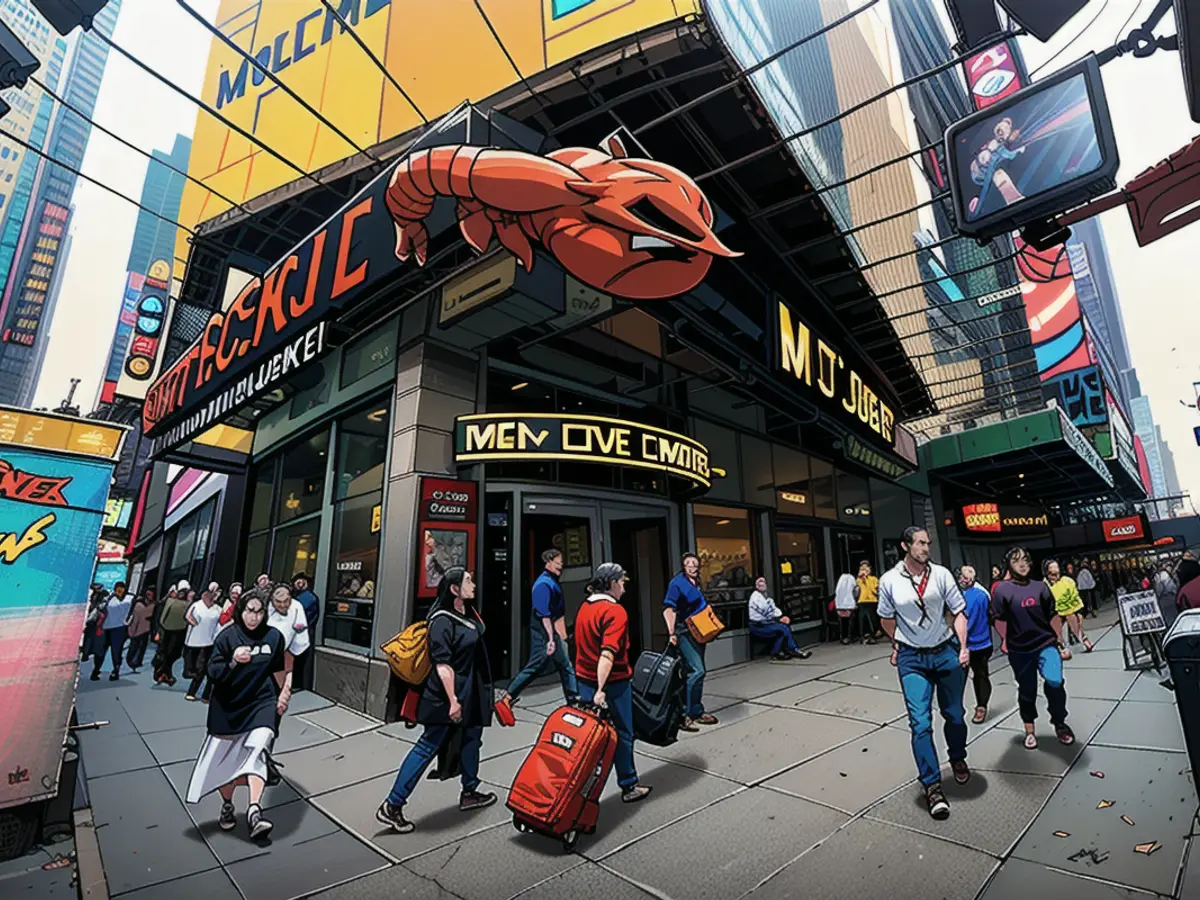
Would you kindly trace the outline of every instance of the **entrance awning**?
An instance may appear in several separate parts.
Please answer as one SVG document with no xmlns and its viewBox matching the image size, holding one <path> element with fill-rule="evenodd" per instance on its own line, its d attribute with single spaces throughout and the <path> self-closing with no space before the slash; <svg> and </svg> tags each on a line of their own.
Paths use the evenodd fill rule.
<svg viewBox="0 0 1200 900">
<path fill-rule="evenodd" d="M 1049 506 L 1075 499 L 1100 497 L 1114 492 L 1114 478 L 1107 465 L 1090 443 L 1059 409 L 1052 408 L 980 428 L 936 439 L 921 447 L 922 465 L 931 478 L 939 480 L 948 488 L 952 498 L 963 499 L 986 497 Z"/>
</svg>

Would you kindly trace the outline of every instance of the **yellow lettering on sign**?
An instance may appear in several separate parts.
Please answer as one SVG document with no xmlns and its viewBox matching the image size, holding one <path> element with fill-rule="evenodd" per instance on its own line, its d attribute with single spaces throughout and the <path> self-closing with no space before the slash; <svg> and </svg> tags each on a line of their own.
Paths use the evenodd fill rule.
<svg viewBox="0 0 1200 900">
<path fill-rule="evenodd" d="M 548 430 L 542 430 L 538 432 L 534 432 L 530 426 L 524 422 L 520 422 L 518 432 L 518 442 L 522 450 L 526 449 L 531 445 L 536 448 L 540 446 L 549 434 Z"/>
<path fill-rule="evenodd" d="M 780 327 L 780 340 L 782 355 L 782 367 L 785 371 L 793 373 L 796 378 L 811 386 L 812 382 L 812 374 L 810 360 L 810 330 L 801 322 L 794 330 L 790 312 L 784 304 L 779 303 Z"/>
<path fill-rule="evenodd" d="M 818 338 L 818 353 L 819 361 L 818 384 L 821 391 L 827 398 L 832 399 L 836 393 L 836 384 L 835 380 L 836 368 L 841 364 L 841 360 L 837 353 L 822 340 Z"/>
<path fill-rule="evenodd" d="M 46 542 L 48 538 L 44 532 L 56 521 L 56 514 L 50 513 L 37 520 L 20 536 L 15 533 L 0 533 L 0 563 L 12 564 L 22 555 L 29 550 Z"/>
<path fill-rule="evenodd" d="M 497 427 L 495 423 L 490 423 L 484 426 L 469 423 L 466 427 L 466 452 L 490 449 L 495 445 Z"/>
</svg>

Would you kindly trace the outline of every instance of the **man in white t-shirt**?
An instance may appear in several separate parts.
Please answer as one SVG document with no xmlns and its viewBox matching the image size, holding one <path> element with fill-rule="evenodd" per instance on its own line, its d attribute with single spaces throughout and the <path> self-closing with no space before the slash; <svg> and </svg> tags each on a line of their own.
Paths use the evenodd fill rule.
<svg viewBox="0 0 1200 900">
<path fill-rule="evenodd" d="M 126 583 L 117 582 L 107 603 L 101 628 L 102 634 L 97 644 L 99 648 L 93 658 L 93 671 L 90 677 L 92 681 L 98 681 L 106 650 L 110 653 L 112 661 L 112 671 L 108 679 L 115 681 L 119 679 L 122 652 L 127 639 L 127 622 L 131 609 L 132 598 L 127 594 Z"/>
<path fill-rule="evenodd" d="M 964 717 L 963 696 L 970 657 L 967 639 L 966 602 L 953 575 L 945 568 L 930 562 L 930 539 L 926 529 L 913 525 L 905 531 L 900 545 L 905 557 L 880 579 L 878 613 L 884 631 L 893 642 L 892 665 L 897 666 L 911 729 L 913 752 L 931 816 L 940 820 L 948 817 L 950 810 L 942 787 L 941 770 L 932 733 L 932 711 L 935 692 L 944 720 L 944 732 L 955 782 L 966 785 L 971 773 L 966 761 L 967 728 Z M 947 613 L 953 616 L 953 631 L 946 621 Z"/>
<path fill-rule="evenodd" d="M 188 670 L 193 674 L 186 700 L 195 701 L 199 695 L 206 704 L 211 697 L 212 683 L 207 671 L 213 645 L 220 627 L 219 622 L 221 609 L 212 590 L 205 590 L 199 599 L 192 604 L 186 615 L 189 625 L 185 640 L 185 652 L 190 655 Z M 198 694 L 202 683 L 204 687 L 203 695 Z"/>
<path fill-rule="evenodd" d="M 275 586 L 270 593 L 271 605 L 268 616 L 267 624 L 281 633 L 285 642 L 285 674 L 284 689 L 291 693 L 293 689 L 293 681 L 295 657 L 309 651 L 311 644 L 305 612 L 300 603 L 294 599 L 290 585 L 282 583 Z M 277 714 L 276 729 L 277 736 L 282 716 Z"/>
</svg>

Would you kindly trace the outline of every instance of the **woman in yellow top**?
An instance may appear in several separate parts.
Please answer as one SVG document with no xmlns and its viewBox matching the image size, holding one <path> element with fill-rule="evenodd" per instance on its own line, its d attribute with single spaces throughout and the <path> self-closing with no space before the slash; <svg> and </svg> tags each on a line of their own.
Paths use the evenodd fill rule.
<svg viewBox="0 0 1200 900">
<path fill-rule="evenodd" d="M 874 644 L 883 636 L 877 613 L 879 579 L 873 575 L 869 561 L 862 561 L 857 575 L 855 597 L 856 595 L 860 632 L 865 644 Z"/>
<path fill-rule="evenodd" d="M 1084 652 L 1091 652 L 1093 648 L 1091 643 L 1084 633 L 1081 612 L 1084 608 L 1083 601 L 1073 578 L 1061 575 L 1060 564 L 1054 560 L 1048 560 L 1044 565 L 1045 579 L 1050 588 L 1055 600 L 1056 613 L 1065 623 L 1084 647 Z M 1061 655 L 1064 660 L 1071 659 L 1071 652 L 1065 644 L 1061 649 Z"/>
</svg>

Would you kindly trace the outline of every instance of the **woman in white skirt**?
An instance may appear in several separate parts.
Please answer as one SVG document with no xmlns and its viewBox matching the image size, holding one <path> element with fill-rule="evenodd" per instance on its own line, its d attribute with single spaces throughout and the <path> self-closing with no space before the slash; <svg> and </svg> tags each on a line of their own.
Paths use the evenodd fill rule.
<svg viewBox="0 0 1200 900">
<path fill-rule="evenodd" d="M 223 799 L 218 824 L 226 832 L 237 826 L 233 799 L 236 787 L 246 786 L 250 794 L 246 820 L 252 840 L 266 836 L 274 826 L 263 815 L 260 803 L 268 778 L 267 758 L 275 735 L 276 717 L 285 713 L 291 695 L 285 680 L 285 643 L 279 631 L 267 625 L 267 608 L 263 599 L 250 593 L 239 598 L 232 624 L 216 637 L 207 671 L 215 686 L 207 716 L 207 736 L 192 774 L 186 800 L 193 804 L 214 791 L 219 791 Z"/>
</svg>

